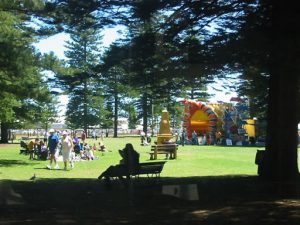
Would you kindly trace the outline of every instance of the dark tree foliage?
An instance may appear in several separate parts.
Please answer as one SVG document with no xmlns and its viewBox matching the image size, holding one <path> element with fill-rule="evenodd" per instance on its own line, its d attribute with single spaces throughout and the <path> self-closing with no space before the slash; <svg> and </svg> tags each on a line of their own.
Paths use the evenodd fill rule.
<svg viewBox="0 0 300 225">
<path fill-rule="evenodd" d="M 259 118 L 260 119 L 266 119 L 268 87 L 269 72 L 268 62 L 270 55 L 271 46 L 269 32 L 271 26 L 268 11 L 269 5 L 249 4 L 244 7 L 242 15 L 243 16 L 233 19 L 240 25 L 235 28 L 235 32 L 224 32 L 222 27 L 220 33 L 210 41 L 215 47 L 216 60 L 226 65 L 227 70 L 239 73 L 241 81 L 240 85 L 236 89 L 240 96 L 248 98 L 250 105 L 250 114 Z"/>
<path fill-rule="evenodd" d="M 71 27 L 77 26 L 82 22 L 81 18 L 86 18 L 86 20 L 92 22 L 88 25 L 96 29 L 100 29 L 104 27 L 108 27 L 123 23 L 127 20 L 128 16 L 127 12 L 129 7 L 132 0 L 103 0 L 99 1 L 91 0 L 53 0 L 49 1 L 46 1 L 44 8 L 36 13 L 35 16 L 39 18 L 39 21 L 43 22 L 46 26 L 42 26 L 39 32 L 42 35 L 47 35 L 60 32 L 67 31 Z M 98 21 L 95 23 L 94 21 Z"/>
<path fill-rule="evenodd" d="M 126 97 L 130 97 L 130 87 L 128 79 L 128 72 L 126 69 L 125 63 L 127 62 L 128 56 L 128 49 L 126 46 L 122 46 L 117 44 L 113 44 L 105 53 L 103 60 L 103 64 L 98 66 L 95 70 L 100 74 L 100 80 L 102 83 L 104 89 L 106 101 L 110 101 L 113 105 L 114 109 L 113 111 L 114 123 L 114 132 L 113 136 L 117 138 L 118 124 L 118 119 L 121 112 L 121 106 L 126 98 Z"/>
<path fill-rule="evenodd" d="M 31 14 L 42 7 L 41 1 L 27 1 L 23 4 L 18 1 L 1 1 L 0 6 L 0 46 L 1 50 L 0 57 L 0 81 L 1 91 L 0 95 L 1 101 L 0 106 L 1 138 L 1 142 L 8 143 L 8 129 L 16 126 L 15 122 L 18 122 L 18 126 L 27 122 L 35 123 L 42 120 L 43 115 L 37 112 L 43 113 L 43 107 L 47 104 L 51 103 L 51 96 L 49 90 L 42 77 L 40 56 L 32 46 L 33 42 L 36 37 L 32 28 L 27 24 L 31 22 Z"/>
</svg>

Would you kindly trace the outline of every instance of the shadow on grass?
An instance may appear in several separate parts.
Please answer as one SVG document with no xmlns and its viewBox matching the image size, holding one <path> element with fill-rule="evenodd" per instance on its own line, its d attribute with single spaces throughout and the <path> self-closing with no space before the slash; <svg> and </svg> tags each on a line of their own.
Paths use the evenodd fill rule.
<svg viewBox="0 0 300 225">
<path fill-rule="evenodd" d="M 38 163 L 31 163 L 33 162 L 28 163 L 27 161 L 19 160 L 14 160 L 0 159 L 0 167 L 12 167 L 18 165 L 33 165 Z"/>
<path fill-rule="evenodd" d="M 112 181 L 112 189 L 107 189 L 103 181 L 95 179 L 38 179 L 33 182 L 27 181 L 5 181 L 13 187 L 14 191 L 21 194 L 26 204 L 21 206 L 4 206 L 0 208 L 4 215 L 2 220 L 9 224 L 22 224 L 26 219 L 30 219 L 31 224 L 58 224 L 62 223 L 77 224 L 158 224 L 223 224 L 284 224 L 293 225 L 299 224 L 300 199 L 299 179 L 294 182 L 282 183 L 260 181 L 256 176 L 216 176 L 212 177 L 162 178 L 158 181 L 144 177 L 135 180 L 127 187 L 122 186 L 119 181 Z M 163 187 L 170 186 L 183 187 L 187 185 L 195 185 L 197 189 L 198 200 L 191 201 L 171 194 L 162 194 Z"/>
</svg>

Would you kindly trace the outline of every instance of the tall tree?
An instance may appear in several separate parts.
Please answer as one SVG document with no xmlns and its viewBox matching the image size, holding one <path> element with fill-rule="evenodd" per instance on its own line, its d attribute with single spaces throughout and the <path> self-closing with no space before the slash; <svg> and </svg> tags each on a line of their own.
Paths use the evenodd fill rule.
<svg viewBox="0 0 300 225">
<path fill-rule="evenodd" d="M 113 137 L 117 137 L 118 133 L 118 120 L 120 112 L 120 106 L 124 103 L 124 99 L 129 96 L 130 90 L 130 86 L 128 86 L 127 77 L 127 73 L 125 65 L 128 57 L 128 48 L 121 43 L 113 43 L 110 47 L 105 53 L 103 59 L 103 64 L 98 66 L 96 70 L 102 75 L 100 79 L 102 83 L 103 87 L 105 91 L 105 97 L 106 101 L 109 101 L 113 103 L 112 105 L 114 109 L 113 111 L 114 123 L 113 128 L 114 126 L 114 132 Z"/>
<path fill-rule="evenodd" d="M 38 118 L 36 113 L 32 114 L 31 112 L 39 108 L 40 105 L 43 105 L 49 102 L 49 91 L 42 79 L 40 67 L 39 57 L 32 45 L 35 39 L 35 31 L 27 25 L 31 22 L 30 12 L 34 11 L 36 6 L 40 6 L 41 1 L 27 1 L 23 4 L 18 1 L 5 1 L 0 3 L 0 15 L 1 19 L 0 28 L 0 45 L 1 49 L 0 58 L 0 85 L 2 89 L 0 96 L 2 106 L 0 111 L 1 119 L 1 142 L 7 143 L 7 130 L 12 122 L 25 119 L 33 121 Z"/>
<path fill-rule="evenodd" d="M 159 30 L 159 19 L 161 16 L 159 10 L 168 3 L 165 1 L 154 1 L 144 0 L 140 1 L 132 1 L 131 20 L 129 25 L 130 35 L 130 60 L 128 64 L 128 68 L 131 72 L 130 85 L 140 92 L 140 99 L 137 111 L 142 119 L 144 133 L 148 132 L 149 120 L 152 116 L 154 104 L 158 104 L 163 103 L 165 106 L 170 98 L 170 94 L 174 88 L 180 82 L 176 83 L 174 78 L 174 74 L 168 73 L 164 71 L 168 66 L 169 57 L 165 57 L 170 48 L 162 43 L 163 38 Z"/>
<path fill-rule="evenodd" d="M 56 76 L 66 88 L 67 87 L 70 99 L 69 109 L 67 112 L 67 119 L 68 123 L 78 126 L 82 126 L 86 130 L 91 125 L 102 123 L 99 112 L 102 111 L 101 115 L 105 114 L 104 106 L 95 106 L 91 100 L 92 99 L 98 98 L 97 102 L 103 102 L 102 98 L 103 94 L 96 90 L 103 87 L 94 71 L 94 66 L 100 63 L 100 38 L 101 40 L 100 32 L 103 27 L 114 24 L 120 14 L 118 9 L 120 5 L 127 4 L 127 0 L 121 3 L 118 1 L 105 1 L 83 0 L 74 1 L 64 0 L 54 0 L 56 1 L 47 2 L 46 7 L 48 14 L 44 21 L 48 24 L 55 25 L 57 30 L 62 30 L 71 35 L 71 41 L 67 43 L 68 51 L 65 53 L 68 59 L 69 69 L 67 73 Z M 80 122 L 72 115 L 76 114 L 82 116 Z M 74 112 L 75 107 L 77 107 L 77 112 Z M 100 96 L 95 96 L 95 94 L 100 94 Z"/>
<path fill-rule="evenodd" d="M 128 117 L 128 128 L 131 129 L 136 129 L 136 127 L 138 124 L 138 122 L 136 110 L 134 106 L 134 100 L 129 101 L 131 102 L 127 102 L 123 104 L 124 106 L 125 115 L 124 115 L 127 119 Z"/>
<path fill-rule="evenodd" d="M 70 29 L 70 41 L 67 42 L 66 46 L 68 50 L 64 53 L 68 59 L 68 64 L 72 70 L 72 74 L 60 76 L 60 78 L 68 87 L 69 92 L 71 93 L 70 98 L 69 110 L 67 111 L 66 120 L 71 123 L 83 126 L 84 130 L 87 132 L 88 127 L 95 124 L 96 121 L 90 120 L 90 116 L 94 115 L 91 101 L 93 94 L 97 93 L 95 89 L 96 85 L 95 75 L 93 69 L 100 59 L 100 44 L 101 37 L 97 30 L 93 29 L 89 23 L 92 22 L 84 20 L 88 18 L 83 18 L 79 25 Z M 69 116 L 72 114 L 76 114 L 81 117 L 80 119 Z"/>
<path fill-rule="evenodd" d="M 111 101 L 114 109 L 113 112 L 114 123 L 113 128 L 114 128 L 113 137 L 117 137 L 118 135 L 118 125 L 120 109 L 120 106 L 125 97 L 125 90 L 129 88 L 127 88 L 123 85 L 124 77 L 125 74 L 123 69 L 121 67 L 116 66 L 112 67 L 107 71 L 103 73 L 104 82 L 105 96 L 106 101 Z"/>
</svg>

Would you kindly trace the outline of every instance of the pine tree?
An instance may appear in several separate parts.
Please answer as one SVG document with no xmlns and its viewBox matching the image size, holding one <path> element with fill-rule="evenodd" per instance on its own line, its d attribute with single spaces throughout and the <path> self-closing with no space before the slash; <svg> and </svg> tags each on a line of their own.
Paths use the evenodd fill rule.
<svg viewBox="0 0 300 225">
<path fill-rule="evenodd" d="M 0 5 L 0 46 L 1 50 L 0 57 L 0 85 L 2 89 L 0 94 L 1 102 L 0 116 L 1 120 L 1 142 L 7 143 L 7 136 L 9 127 L 16 121 L 35 121 L 42 116 L 37 113 L 42 106 L 51 102 L 50 93 L 47 86 L 42 79 L 39 57 L 32 45 L 35 39 L 35 31 L 27 25 L 32 20 L 29 14 L 35 10 L 34 7 L 42 5 L 37 5 L 39 1 L 27 1 L 23 4 L 17 1 L 3 1 Z"/>
<path fill-rule="evenodd" d="M 66 119 L 71 124 L 83 127 L 86 132 L 89 126 L 95 125 L 100 123 L 99 119 L 94 119 L 97 115 L 96 111 L 99 110 L 99 106 L 95 106 L 91 103 L 97 93 L 97 85 L 96 76 L 93 69 L 100 60 L 100 43 L 101 37 L 98 31 L 90 27 L 90 25 L 84 26 L 84 20 L 78 27 L 73 27 L 70 31 L 70 40 L 65 44 L 68 50 L 64 53 L 68 59 L 68 63 L 70 70 L 70 74 L 62 74 L 59 78 L 68 88 L 70 103 L 69 101 Z"/>
</svg>

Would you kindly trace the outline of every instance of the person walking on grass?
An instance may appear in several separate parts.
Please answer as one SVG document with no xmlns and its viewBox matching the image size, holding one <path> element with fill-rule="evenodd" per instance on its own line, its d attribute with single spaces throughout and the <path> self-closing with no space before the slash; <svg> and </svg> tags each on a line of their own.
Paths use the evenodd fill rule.
<svg viewBox="0 0 300 225">
<path fill-rule="evenodd" d="M 70 163 L 71 168 L 73 168 L 74 167 L 73 162 L 74 161 L 69 159 L 71 159 L 71 155 L 73 147 L 73 145 L 72 138 L 68 135 L 67 131 L 63 131 L 62 134 L 61 144 L 62 148 L 62 153 L 64 165 L 64 170 L 67 170 L 67 165 L 69 161 Z"/>
<path fill-rule="evenodd" d="M 56 154 L 58 147 L 59 142 L 59 138 L 55 132 L 54 129 L 50 129 L 49 132 L 50 134 L 48 138 L 48 146 L 47 146 L 49 150 L 50 154 L 50 164 L 48 165 L 47 166 L 48 169 L 52 169 L 52 164 L 54 161 L 55 165 L 54 169 L 59 169 L 59 165 L 57 163 L 56 158 Z"/>
</svg>

